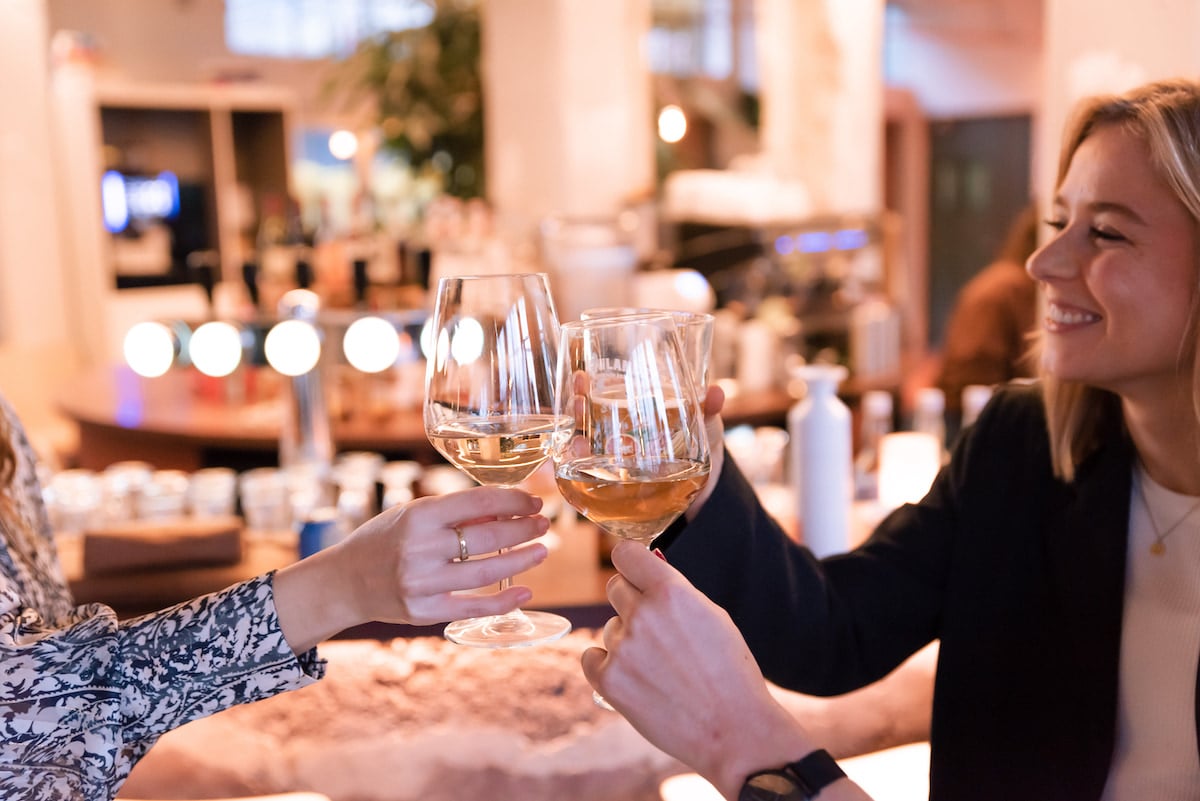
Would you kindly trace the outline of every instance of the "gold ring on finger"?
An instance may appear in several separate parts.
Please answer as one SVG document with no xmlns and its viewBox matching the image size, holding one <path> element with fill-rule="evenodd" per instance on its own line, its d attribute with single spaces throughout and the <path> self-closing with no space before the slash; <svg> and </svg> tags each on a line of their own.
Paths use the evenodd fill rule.
<svg viewBox="0 0 1200 801">
<path fill-rule="evenodd" d="M 459 553 L 459 561 L 468 561 L 470 554 L 465 536 L 463 532 L 459 527 L 455 526 L 453 530 L 457 538 Z"/>
</svg>

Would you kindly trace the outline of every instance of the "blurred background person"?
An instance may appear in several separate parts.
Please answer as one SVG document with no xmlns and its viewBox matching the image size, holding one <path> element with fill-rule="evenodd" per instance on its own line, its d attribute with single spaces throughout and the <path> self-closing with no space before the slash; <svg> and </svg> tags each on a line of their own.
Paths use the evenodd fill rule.
<svg viewBox="0 0 1200 801">
<path fill-rule="evenodd" d="M 957 430 L 962 411 L 963 389 L 971 385 L 995 386 L 1019 378 L 1033 378 L 1036 365 L 1030 357 L 1030 334 L 1035 326 L 1038 301 L 1036 284 L 1025 270 L 1025 263 L 1037 246 L 1038 211 L 1031 203 L 1011 222 L 1002 245 L 992 261 L 966 283 L 958 293 L 945 331 L 943 348 L 935 384 L 945 395 L 948 430 Z"/>
</svg>

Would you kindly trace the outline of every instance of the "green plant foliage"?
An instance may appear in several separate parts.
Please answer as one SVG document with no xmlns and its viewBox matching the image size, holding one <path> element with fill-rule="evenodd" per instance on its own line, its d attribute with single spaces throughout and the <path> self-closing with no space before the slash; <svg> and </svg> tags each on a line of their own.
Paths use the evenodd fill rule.
<svg viewBox="0 0 1200 801">
<path fill-rule="evenodd" d="M 425 28 L 393 32 L 362 41 L 353 53 L 336 67 L 328 88 L 343 94 L 350 101 L 367 98 L 373 102 L 382 139 L 381 147 L 407 160 L 416 169 L 432 167 L 443 175 L 445 192 L 463 198 L 484 197 L 483 101 L 480 72 L 480 16 L 476 3 L 459 0 L 440 0 L 434 20 Z"/>
</svg>

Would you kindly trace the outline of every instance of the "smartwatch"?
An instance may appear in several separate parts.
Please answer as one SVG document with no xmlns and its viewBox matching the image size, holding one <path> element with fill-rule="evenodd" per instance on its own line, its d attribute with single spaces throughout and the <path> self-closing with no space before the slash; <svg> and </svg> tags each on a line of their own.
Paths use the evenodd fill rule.
<svg viewBox="0 0 1200 801">
<path fill-rule="evenodd" d="M 824 748 L 811 753 L 799 760 L 779 768 L 760 771 L 752 774 L 746 779 L 738 795 L 738 801 L 808 801 L 817 797 L 822 788 L 847 775 Z"/>
</svg>

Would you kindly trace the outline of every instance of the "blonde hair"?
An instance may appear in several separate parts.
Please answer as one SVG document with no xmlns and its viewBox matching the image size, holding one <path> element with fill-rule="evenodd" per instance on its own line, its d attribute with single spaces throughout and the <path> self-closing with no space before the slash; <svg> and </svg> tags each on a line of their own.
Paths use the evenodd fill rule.
<svg viewBox="0 0 1200 801">
<path fill-rule="evenodd" d="M 1101 96 L 1083 102 L 1066 128 L 1055 186 L 1060 186 L 1080 145 L 1101 126 L 1117 125 L 1145 142 L 1154 168 L 1196 222 L 1200 222 L 1200 83 L 1182 78 L 1151 83 L 1117 96 Z M 1044 396 L 1055 474 L 1069 481 L 1074 478 L 1078 464 L 1096 447 L 1102 427 L 1119 421 L 1120 401 L 1113 393 L 1079 383 L 1062 381 L 1043 373 Z M 1179 366 L 1192 364 L 1192 394 L 1194 414 L 1200 421 L 1200 364 L 1198 360 L 1197 335 L 1200 325 L 1196 295 L 1194 291 L 1190 317 L 1180 343 Z"/>
<path fill-rule="evenodd" d="M 0 531 L 3 530 L 5 520 L 12 520 L 15 513 L 15 506 L 12 496 L 12 484 L 16 470 L 16 457 L 12 441 L 12 427 L 7 415 L 0 407 L 0 519 Z"/>
<path fill-rule="evenodd" d="M 16 460 L 11 439 L 11 431 L 7 416 L 0 410 L 0 496 L 4 495 L 11 483 L 15 472 Z"/>
</svg>

